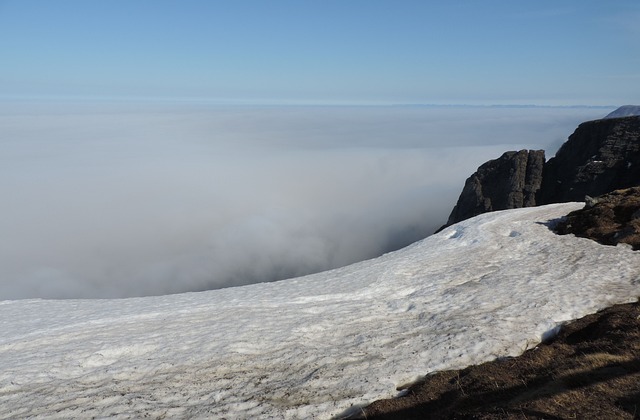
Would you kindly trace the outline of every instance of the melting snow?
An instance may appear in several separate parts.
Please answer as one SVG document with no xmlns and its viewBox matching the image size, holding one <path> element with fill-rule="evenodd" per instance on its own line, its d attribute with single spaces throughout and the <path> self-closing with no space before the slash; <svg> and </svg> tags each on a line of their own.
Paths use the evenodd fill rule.
<svg viewBox="0 0 640 420">
<path fill-rule="evenodd" d="M 198 293 L 118 300 L 29 300 L 0 302 L 0 418 L 28 417 L 67 418 L 98 416 L 133 417 L 330 418 L 378 398 L 397 395 L 396 388 L 434 370 L 462 367 L 504 356 L 516 355 L 533 346 L 562 322 L 574 319 L 615 303 L 635 301 L 640 292 L 640 254 L 625 247 L 606 247 L 586 239 L 554 235 L 545 224 L 583 205 L 572 203 L 486 214 L 458 224 L 402 250 L 336 270 L 285 281 Z"/>
</svg>

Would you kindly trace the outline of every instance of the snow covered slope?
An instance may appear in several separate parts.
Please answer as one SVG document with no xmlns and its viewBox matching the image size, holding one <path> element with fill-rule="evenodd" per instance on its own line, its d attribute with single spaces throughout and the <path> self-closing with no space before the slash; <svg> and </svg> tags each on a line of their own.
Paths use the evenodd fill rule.
<svg viewBox="0 0 640 420">
<path fill-rule="evenodd" d="M 607 247 L 586 239 L 556 235 L 544 224 L 582 206 L 576 203 L 490 213 L 462 222 L 398 252 L 336 270 L 286 281 L 199 293 L 122 300 L 0 301 L 0 418 L 39 416 L 49 418 L 72 418 L 96 416 L 136 417 L 255 418 L 263 417 L 326 418 L 343 413 L 354 405 L 397 394 L 396 388 L 433 370 L 462 367 L 502 356 L 519 354 L 563 321 L 577 318 L 612 304 L 635 301 L 640 292 L 640 254 L 623 247 Z"/>
</svg>

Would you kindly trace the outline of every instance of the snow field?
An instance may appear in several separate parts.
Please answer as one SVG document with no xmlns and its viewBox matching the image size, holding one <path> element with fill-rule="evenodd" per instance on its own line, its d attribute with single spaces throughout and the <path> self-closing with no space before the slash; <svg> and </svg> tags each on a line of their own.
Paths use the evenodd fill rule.
<svg viewBox="0 0 640 420">
<path fill-rule="evenodd" d="M 606 247 L 586 239 L 554 235 L 547 223 L 583 206 L 579 202 L 485 214 L 453 226 L 397 252 L 335 270 L 290 280 L 206 292 L 119 300 L 32 300 L 0 301 L 0 417 L 76 418 L 80 417 L 299 418 L 330 418 L 377 399 L 398 394 L 397 388 L 435 370 L 459 368 L 505 356 L 516 355 L 536 344 L 561 323 L 618 303 L 635 301 L 640 294 L 640 255 L 625 247 Z"/>
</svg>

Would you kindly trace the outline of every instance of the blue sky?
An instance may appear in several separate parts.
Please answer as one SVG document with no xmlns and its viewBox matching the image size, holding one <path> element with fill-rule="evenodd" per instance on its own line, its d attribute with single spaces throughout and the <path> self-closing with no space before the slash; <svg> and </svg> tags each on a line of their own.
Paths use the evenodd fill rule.
<svg viewBox="0 0 640 420">
<path fill-rule="evenodd" d="M 342 103 L 391 104 L 397 103 L 490 104 L 615 105 L 640 102 L 640 4 L 637 0 L 591 1 L 483 1 L 271 0 L 196 1 L 136 0 L 83 1 L 79 0 L 0 0 L 0 96 L 7 98 L 46 97 L 194 99 L 234 103 Z"/>
</svg>

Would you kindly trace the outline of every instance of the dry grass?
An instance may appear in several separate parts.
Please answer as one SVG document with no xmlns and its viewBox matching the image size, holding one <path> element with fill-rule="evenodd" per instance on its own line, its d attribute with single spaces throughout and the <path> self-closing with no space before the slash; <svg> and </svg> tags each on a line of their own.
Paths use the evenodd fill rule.
<svg viewBox="0 0 640 420">
<path fill-rule="evenodd" d="M 626 189 L 617 190 L 596 198 L 597 203 L 593 206 L 572 212 L 555 226 L 556 233 L 565 234 L 574 234 L 578 236 L 589 238 L 606 245 L 615 245 L 621 243 L 628 244 L 636 250 L 640 250 L 640 220 L 637 215 L 640 210 L 640 186 Z"/>
<path fill-rule="evenodd" d="M 378 401 L 363 409 L 361 414 L 355 418 L 380 419 L 427 419 L 431 418 L 498 419 L 640 419 L 640 307 L 638 303 L 616 306 L 566 325 L 554 340 L 527 351 L 519 357 L 491 362 L 457 371 L 440 372 L 427 376 L 423 382 L 411 386 L 406 396 L 395 399 Z"/>
</svg>

